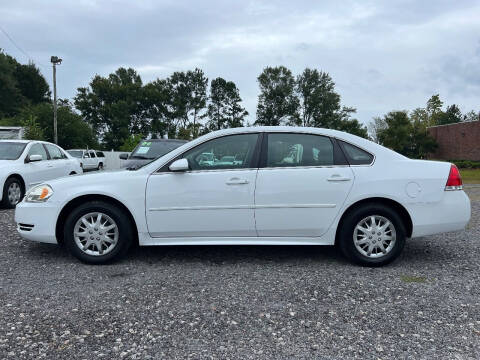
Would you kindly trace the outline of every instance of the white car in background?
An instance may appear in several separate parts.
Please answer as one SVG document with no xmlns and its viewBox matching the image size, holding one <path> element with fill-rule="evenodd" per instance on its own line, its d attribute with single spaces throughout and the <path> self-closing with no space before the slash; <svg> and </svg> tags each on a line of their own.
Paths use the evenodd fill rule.
<svg viewBox="0 0 480 360">
<path fill-rule="evenodd" d="M 105 156 L 103 152 L 94 150 L 78 149 L 72 149 L 67 151 L 71 156 L 78 159 L 83 170 L 103 170 L 105 166 Z"/>
<path fill-rule="evenodd" d="M 31 189 L 16 209 L 15 219 L 21 236 L 34 241 L 65 244 L 74 256 L 87 263 L 106 263 L 126 253 L 131 245 L 137 241 L 141 245 L 337 245 L 348 258 L 357 263 L 370 266 L 384 265 L 398 257 L 407 239 L 444 232 L 463 230 L 470 218 L 470 201 L 462 189 L 460 174 L 455 166 L 446 162 L 412 160 L 368 140 L 338 131 L 315 128 L 271 127 L 252 127 L 217 131 L 203 136 L 181 146 L 143 167 L 111 173 L 100 173 L 51 181 Z M 205 162 L 205 153 L 217 158 L 231 156 L 237 161 Z"/>
<path fill-rule="evenodd" d="M 0 140 L 0 204 L 7 208 L 13 208 L 21 201 L 25 193 L 32 187 L 47 181 L 69 175 L 80 174 L 83 172 L 77 161 L 56 145 L 46 142 L 40 141 L 18 140 Z"/>
</svg>

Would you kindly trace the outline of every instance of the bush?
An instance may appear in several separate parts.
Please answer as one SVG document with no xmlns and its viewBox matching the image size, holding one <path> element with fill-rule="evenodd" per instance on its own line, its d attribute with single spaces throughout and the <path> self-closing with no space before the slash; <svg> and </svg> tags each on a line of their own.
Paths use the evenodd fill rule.
<svg viewBox="0 0 480 360">
<path fill-rule="evenodd" d="M 463 169 L 479 169 L 480 167 L 480 161 L 462 160 L 450 160 L 450 162 L 454 163 L 458 168 Z"/>
</svg>

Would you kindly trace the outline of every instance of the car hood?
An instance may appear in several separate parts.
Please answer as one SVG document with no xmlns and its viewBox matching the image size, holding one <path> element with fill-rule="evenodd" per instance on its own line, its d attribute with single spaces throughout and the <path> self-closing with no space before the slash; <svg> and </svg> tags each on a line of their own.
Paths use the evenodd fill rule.
<svg viewBox="0 0 480 360">
<path fill-rule="evenodd" d="M 86 185 L 105 184 L 118 181 L 133 173 L 132 171 L 120 170 L 109 170 L 111 171 L 106 171 L 80 174 L 59 178 L 52 180 L 46 181 L 44 182 L 48 184 L 53 187 L 72 187 L 78 185 Z"/>
<path fill-rule="evenodd" d="M 2 169 L 13 166 L 18 163 L 14 160 L 0 160 L 0 169 Z"/>
<path fill-rule="evenodd" d="M 121 165 L 122 169 L 132 168 L 135 169 L 149 163 L 153 161 L 155 161 L 155 159 L 152 160 L 148 159 L 130 159 L 123 161 Z"/>
</svg>

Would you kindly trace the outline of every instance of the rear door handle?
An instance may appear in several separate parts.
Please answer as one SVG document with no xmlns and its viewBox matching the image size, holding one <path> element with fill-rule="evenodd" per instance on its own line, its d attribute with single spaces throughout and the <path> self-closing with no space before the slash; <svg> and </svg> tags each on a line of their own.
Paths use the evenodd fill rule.
<svg viewBox="0 0 480 360">
<path fill-rule="evenodd" d="M 228 185 L 239 185 L 248 184 L 249 182 L 249 181 L 245 179 L 235 178 L 231 178 L 225 183 Z"/>
<path fill-rule="evenodd" d="M 52 168 L 55 166 L 53 165 L 47 165 L 47 168 Z"/>
<path fill-rule="evenodd" d="M 352 179 L 348 177 L 343 177 L 339 175 L 335 174 L 336 175 L 332 175 L 329 179 L 328 177 L 327 181 L 334 182 L 349 181 Z"/>
</svg>

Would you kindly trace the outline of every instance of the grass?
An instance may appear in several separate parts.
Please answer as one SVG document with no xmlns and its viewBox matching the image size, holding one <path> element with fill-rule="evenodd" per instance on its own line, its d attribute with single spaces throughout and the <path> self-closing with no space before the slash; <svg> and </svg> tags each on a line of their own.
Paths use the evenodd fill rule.
<svg viewBox="0 0 480 360">
<path fill-rule="evenodd" d="M 426 283 L 428 278 L 420 276 L 415 276 L 403 275 L 399 277 L 402 279 L 400 280 L 406 283 Z"/>
<path fill-rule="evenodd" d="M 480 184 L 480 169 L 459 169 L 462 179 L 464 184 Z"/>
</svg>

